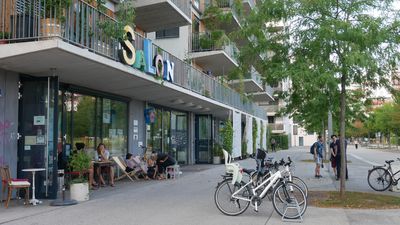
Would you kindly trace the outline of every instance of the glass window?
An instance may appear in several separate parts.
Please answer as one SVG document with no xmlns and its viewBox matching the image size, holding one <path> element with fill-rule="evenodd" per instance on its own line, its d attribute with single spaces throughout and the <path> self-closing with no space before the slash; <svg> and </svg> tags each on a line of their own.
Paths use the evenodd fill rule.
<svg viewBox="0 0 400 225">
<path fill-rule="evenodd" d="M 128 123 L 127 118 L 128 120 L 127 113 L 127 104 L 125 103 L 108 99 L 103 99 L 103 109 L 102 113 L 103 117 L 102 123 L 103 127 L 103 142 L 107 148 L 110 152 L 111 156 L 116 155 L 118 156 L 126 154 L 127 150 L 127 127 Z"/>
<path fill-rule="evenodd" d="M 172 111 L 171 114 L 171 147 L 176 156 L 178 162 L 182 164 L 187 164 L 187 151 L 188 153 L 187 138 L 188 129 L 187 124 L 187 114 L 182 112 Z"/>
<path fill-rule="evenodd" d="M 166 29 L 158 31 L 156 31 L 156 39 L 173 38 L 179 38 L 179 27 L 175 27 L 175 28 Z"/>
<path fill-rule="evenodd" d="M 73 114 L 73 140 L 72 144 L 73 144 L 72 148 L 76 150 L 76 143 L 82 143 L 85 145 L 85 149 L 89 151 L 94 151 L 95 147 L 94 131 L 95 123 L 95 97 L 82 95 L 78 94 L 73 94 L 73 104 L 72 108 Z"/>
</svg>

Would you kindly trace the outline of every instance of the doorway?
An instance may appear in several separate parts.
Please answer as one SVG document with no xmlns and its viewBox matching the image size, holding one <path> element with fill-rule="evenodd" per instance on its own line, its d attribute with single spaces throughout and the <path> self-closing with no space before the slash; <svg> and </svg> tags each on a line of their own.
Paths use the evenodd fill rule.
<svg viewBox="0 0 400 225">
<path fill-rule="evenodd" d="M 195 162 L 199 164 L 204 163 L 210 163 L 212 158 L 213 133 L 213 123 L 212 116 L 210 115 L 196 115 L 195 120 Z"/>
<path fill-rule="evenodd" d="M 33 168 L 44 168 L 46 171 L 36 172 L 36 183 L 35 181 L 36 194 L 38 198 L 55 198 L 57 193 L 57 125 L 57 109 L 58 77 L 31 77 L 21 76 L 19 94 L 20 92 L 19 105 L 19 121 L 18 132 L 20 136 L 18 143 L 18 155 L 17 176 L 21 178 L 32 179 L 32 173 L 22 172 L 22 169 Z"/>
</svg>

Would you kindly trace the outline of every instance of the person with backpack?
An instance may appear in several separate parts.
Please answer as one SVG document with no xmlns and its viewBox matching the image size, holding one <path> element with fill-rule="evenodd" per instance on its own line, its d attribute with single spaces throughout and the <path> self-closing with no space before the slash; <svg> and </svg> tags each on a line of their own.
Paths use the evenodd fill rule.
<svg viewBox="0 0 400 225">
<path fill-rule="evenodd" d="M 322 178 L 321 174 L 320 173 L 320 169 L 323 164 L 323 141 L 321 136 L 318 136 L 318 141 L 313 144 L 310 149 L 310 153 L 313 154 L 314 158 L 315 163 L 316 161 L 315 173 L 315 177 L 318 178 Z"/>
</svg>

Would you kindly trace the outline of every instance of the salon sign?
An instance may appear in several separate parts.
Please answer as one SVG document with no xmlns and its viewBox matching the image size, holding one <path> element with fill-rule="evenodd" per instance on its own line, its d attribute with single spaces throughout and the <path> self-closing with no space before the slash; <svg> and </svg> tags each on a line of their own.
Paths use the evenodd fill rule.
<svg viewBox="0 0 400 225">
<path fill-rule="evenodd" d="M 118 52 L 119 58 L 123 63 L 150 74 L 160 77 L 164 80 L 172 82 L 174 81 L 174 63 L 168 60 L 164 60 L 162 56 L 158 54 L 153 57 L 153 48 L 152 41 L 148 39 L 143 39 L 143 50 L 136 50 L 133 43 L 135 40 L 135 34 L 131 26 L 125 26 L 124 31 L 126 36 L 126 40 L 121 41 L 122 48 Z"/>
</svg>

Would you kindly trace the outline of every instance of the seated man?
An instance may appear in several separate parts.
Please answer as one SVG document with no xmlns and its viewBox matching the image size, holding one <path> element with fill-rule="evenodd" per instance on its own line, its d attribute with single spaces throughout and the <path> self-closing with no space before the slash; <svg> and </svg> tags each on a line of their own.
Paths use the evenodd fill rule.
<svg viewBox="0 0 400 225">
<path fill-rule="evenodd" d="M 116 186 L 114 184 L 114 171 L 113 166 L 98 166 L 97 170 L 97 174 L 99 177 L 100 183 L 103 188 L 105 186 L 105 182 L 103 176 L 102 177 L 102 172 L 106 172 L 109 173 L 110 179 L 110 186 L 112 187 Z M 110 154 L 108 150 L 106 150 L 105 145 L 102 143 L 100 143 L 97 148 L 95 159 L 96 160 L 103 162 L 109 162 L 109 160 Z"/>
<path fill-rule="evenodd" d="M 89 188 L 92 190 L 96 190 L 98 186 L 94 179 L 94 166 L 92 160 L 90 163 L 90 167 L 87 172 L 90 175 L 88 176 L 89 182 Z M 85 151 L 85 144 L 83 143 L 76 143 L 75 146 L 76 146 L 76 150 L 71 153 L 73 154 L 75 154 L 79 151 Z M 66 169 L 68 167 L 67 165 Z M 73 170 L 72 172 L 74 172 Z"/>
<path fill-rule="evenodd" d="M 156 163 L 158 167 L 158 171 L 162 179 L 163 178 L 164 178 L 162 174 L 164 174 L 168 166 L 171 166 L 176 164 L 176 160 L 172 157 L 169 155 L 165 153 L 157 153 L 153 152 L 153 156 L 156 161 Z"/>
<path fill-rule="evenodd" d="M 140 159 L 139 156 L 133 157 L 134 156 L 130 153 L 127 153 L 126 156 L 126 166 L 127 164 L 126 172 L 128 172 L 128 173 L 135 170 L 137 174 L 142 175 L 146 180 L 149 179 L 147 175 L 147 168 L 145 168 L 145 166 L 140 163 Z"/>
</svg>

